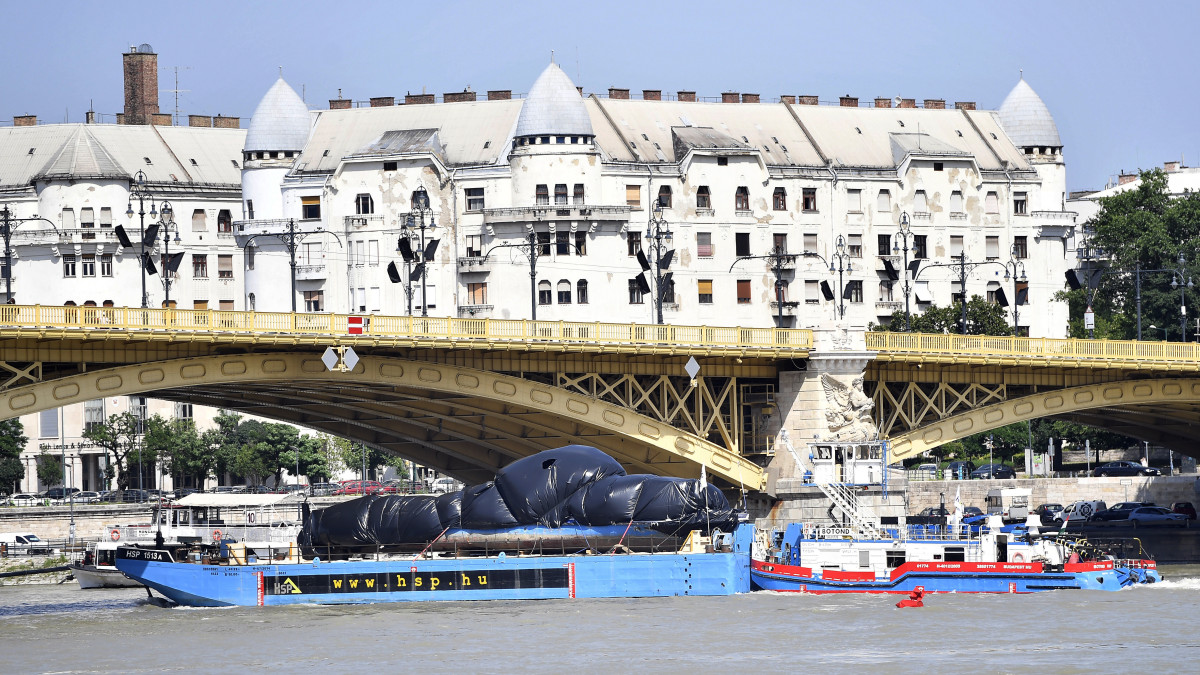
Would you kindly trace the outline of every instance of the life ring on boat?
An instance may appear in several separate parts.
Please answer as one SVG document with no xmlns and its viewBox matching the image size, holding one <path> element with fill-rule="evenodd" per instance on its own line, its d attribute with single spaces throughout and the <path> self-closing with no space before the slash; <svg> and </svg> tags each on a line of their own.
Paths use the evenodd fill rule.
<svg viewBox="0 0 1200 675">
<path fill-rule="evenodd" d="M 1024 563 L 1024 555 L 1021 553 L 1015 553 L 1012 557 L 1012 562 L 1017 563 Z"/>
<path fill-rule="evenodd" d="M 110 537 L 112 541 L 119 541 L 121 537 L 120 529 L 113 529 L 110 533 Z"/>
<path fill-rule="evenodd" d="M 222 532 L 218 529 L 215 529 L 212 534 L 214 542 L 220 541 L 222 536 Z"/>
</svg>

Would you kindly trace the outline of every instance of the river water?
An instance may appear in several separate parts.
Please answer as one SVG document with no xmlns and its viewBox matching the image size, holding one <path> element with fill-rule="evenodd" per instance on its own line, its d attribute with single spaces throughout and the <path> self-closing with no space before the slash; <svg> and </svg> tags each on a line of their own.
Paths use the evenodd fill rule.
<svg viewBox="0 0 1200 675">
<path fill-rule="evenodd" d="M 1165 583 L 1119 591 L 1062 591 L 1023 595 L 927 595 L 924 609 L 895 609 L 898 596 L 821 596 L 759 592 L 732 597 L 491 602 L 403 603 L 380 605 L 197 609 L 159 606 L 147 601 L 144 589 L 81 590 L 74 584 L 0 587 L 0 673 L 297 672 L 598 672 L 773 672 L 860 673 L 868 669 L 896 673 L 1190 673 L 1200 670 L 1200 566 L 1164 567 Z"/>
</svg>

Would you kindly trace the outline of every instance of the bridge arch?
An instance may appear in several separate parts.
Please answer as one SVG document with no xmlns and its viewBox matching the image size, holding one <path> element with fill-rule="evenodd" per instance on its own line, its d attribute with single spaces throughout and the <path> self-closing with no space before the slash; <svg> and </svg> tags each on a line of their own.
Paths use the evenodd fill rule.
<svg viewBox="0 0 1200 675">
<path fill-rule="evenodd" d="M 1045 417 L 1061 417 L 1116 431 L 1134 437 L 1152 441 L 1193 456 L 1196 452 L 1194 423 L 1200 406 L 1200 378 L 1166 378 L 1106 382 L 1042 392 L 973 409 L 890 438 L 891 456 L 897 460 L 909 458 L 946 443 L 1013 423 Z"/>
<path fill-rule="evenodd" d="M 364 356 L 350 373 L 331 372 L 315 354 L 275 353 L 205 356 L 114 367 L 13 388 L 0 393 L 0 420 L 104 397 L 145 394 L 169 400 L 189 401 L 296 423 L 367 443 L 471 481 L 488 480 L 495 469 L 518 457 L 567 443 L 589 443 L 610 453 L 633 471 L 696 478 L 702 462 L 710 473 L 753 490 L 762 489 L 766 481 L 762 468 L 722 447 L 631 410 L 557 387 L 513 376 L 446 364 L 376 356 Z"/>
</svg>

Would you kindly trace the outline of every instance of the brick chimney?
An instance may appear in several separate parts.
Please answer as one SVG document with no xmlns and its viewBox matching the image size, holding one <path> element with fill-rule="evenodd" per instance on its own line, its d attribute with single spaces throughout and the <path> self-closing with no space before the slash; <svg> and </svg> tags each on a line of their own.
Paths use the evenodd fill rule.
<svg viewBox="0 0 1200 675">
<path fill-rule="evenodd" d="M 37 118 L 36 115 L 24 115 L 22 116 L 14 116 L 13 121 L 13 125 L 17 127 L 36 126 L 37 122 Z"/>
<path fill-rule="evenodd" d="M 85 124 L 96 124 L 96 114 L 94 110 L 90 110 L 85 113 Z"/>
<path fill-rule="evenodd" d="M 472 102 L 476 101 L 476 92 L 467 90 L 460 92 L 443 93 L 443 102 L 447 103 L 460 102 Z"/>
<path fill-rule="evenodd" d="M 909 98 L 902 98 L 900 104 L 896 107 L 901 108 L 916 108 L 915 99 Z"/>
<path fill-rule="evenodd" d="M 796 104 L 796 96 L 792 95 L 780 95 L 780 102 L 787 104 Z"/>
<path fill-rule="evenodd" d="M 938 109 L 945 110 L 945 99 L 924 99 L 924 109 Z"/>
<path fill-rule="evenodd" d="M 350 109 L 352 106 L 352 101 L 349 99 L 343 98 L 342 91 L 339 87 L 338 94 L 338 98 L 329 100 L 329 110 Z"/>
<path fill-rule="evenodd" d="M 195 115 L 189 115 L 188 119 L 189 121 L 189 127 L 212 127 L 212 120 L 211 116 Z"/>
<path fill-rule="evenodd" d="M 874 100 L 874 107 L 879 108 L 892 108 L 892 100 L 887 97 L 876 97 Z"/>
<path fill-rule="evenodd" d="M 797 103 L 800 105 L 818 105 L 819 101 L 818 96 L 812 95 L 801 95 L 797 97 Z"/>
<path fill-rule="evenodd" d="M 857 97 L 853 97 L 847 95 L 839 97 L 839 105 L 842 107 L 858 107 L 859 103 L 859 99 Z"/>
<path fill-rule="evenodd" d="M 226 117 L 219 114 L 213 118 L 213 125 L 215 128 L 232 129 L 236 129 L 240 128 L 240 117 Z"/>
<path fill-rule="evenodd" d="M 152 121 L 151 123 L 155 126 L 172 126 L 173 124 L 172 116 L 170 114 L 156 113 L 151 116 Z"/>
<path fill-rule="evenodd" d="M 741 97 L 741 103 L 760 103 L 760 95 L 751 93 L 743 93 Z"/>
<path fill-rule="evenodd" d="M 489 90 L 487 93 L 487 100 L 491 101 L 496 100 L 510 100 L 512 97 L 511 90 Z"/>
<path fill-rule="evenodd" d="M 1181 169 L 1181 161 L 1169 161 L 1164 163 L 1164 172 L 1175 172 Z"/>
<path fill-rule="evenodd" d="M 405 99 L 405 105 L 422 104 L 431 104 L 435 103 L 435 94 L 406 94 Z"/>
<path fill-rule="evenodd" d="M 685 102 L 696 102 L 697 99 L 695 91 L 677 91 L 677 97 L 678 101 Z"/>
<path fill-rule="evenodd" d="M 369 99 L 370 103 L 370 107 L 389 107 L 395 105 L 395 97 L 389 97 L 372 97 Z"/>
<path fill-rule="evenodd" d="M 148 125 L 152 123 L 153 115 L 159 113 L 158 88 L 157 55 L 149 44 L 143 44 L 123 54 L 124 88 L 125 98 L 123 123 L 130 125 Z"/>
<path fill-rule="evenodd" d="M 972 101 L 961 101 L 955 103 L 955 108 L 961 110 L 965 110 L 972 111 L 976 110 L 976 103 Z"/>
<path fill-rule="evenodd" d="M 736 103 L 740 102 L 740 93 L 734 92 L 724 92 L 721 97 L 722 99 L 722 103 Z"/>
<path fill-rule="evenodd" d="M 1137 174 L 1129 174 L 1122 172 L 1118 177 L 1118 185 L 1123 185 L 1137 180 L 1138 176 Z"/>
<path fill-rule="evenodd" d="M 628 89 L 609 87 L 609 99 L 626 100 L 630 99 L 630 90 Z"/>
<path fill-rule="evenodd" d="M 661 101 L 661 90 L 643 90 L 642 95 L 643 100 L 652 101 Z"/>
</svg>

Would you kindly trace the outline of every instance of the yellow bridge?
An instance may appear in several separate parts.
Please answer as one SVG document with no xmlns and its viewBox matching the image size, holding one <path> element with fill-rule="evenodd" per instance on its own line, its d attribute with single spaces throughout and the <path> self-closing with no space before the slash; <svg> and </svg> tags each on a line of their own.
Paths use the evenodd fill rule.
<svg viewBox="0 0 1200 675">
<path fill-rule="evenodd" d="M 296 423 L 378 447 L 472 482 L 489 479 L 496 468 L 545 448 L 572 443 L 595 445 L 616 457 L 632 471 L 696 478 L 701 464 L 731 485 L 761 490 L 774 457 L 773 440 L 801 405 L 778 411 L 779 400 L 808 400 L 779 390 L 783 371 L 805 371 L 810 361 L 838 353 L 816 347 L 813 331 L 788 329 L 379 316 L 370 316 L 357 335 L 347 315 L 54 306 L 0 306 L 0 420 L 107 396 L 139 394 L 218 407 Z M 1053 416 L 1077 420 L 1194 453 L 1191 428 L 1200 418 L 1200 348 L 1191 344 L 867 333 L 865 386 L 881 436 L 892 440 L 892 459 L 908 457 L 951 440 L 1026 419 Z M 329 347 L 351 347 L 360 359 L 349 371 L 328 368 L 321 358 Z M 686 371 L 692 358 L 700 368 L 693 378 Z"/>
</svg>

